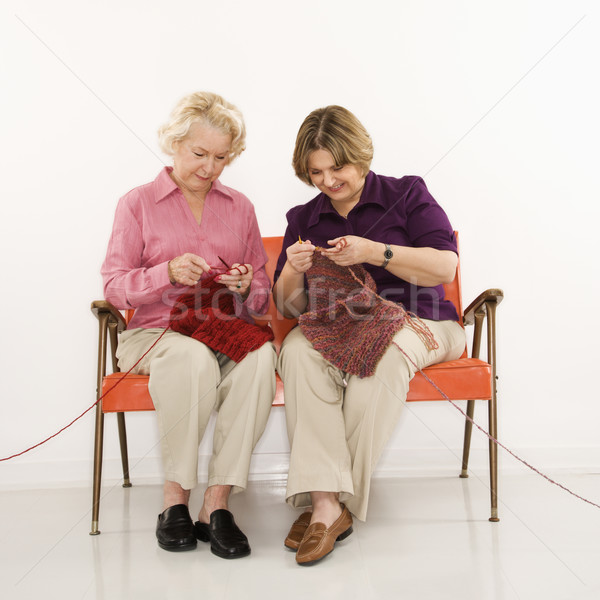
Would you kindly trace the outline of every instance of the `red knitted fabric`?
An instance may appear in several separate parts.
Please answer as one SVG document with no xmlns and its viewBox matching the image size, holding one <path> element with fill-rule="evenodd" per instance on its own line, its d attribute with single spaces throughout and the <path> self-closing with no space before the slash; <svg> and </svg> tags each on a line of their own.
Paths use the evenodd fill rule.
<svg viewBox="0 0 600 600">
<path fill-rule="evenodd" d="M 308 281 L 309 306 L 307 311 L 299 317 L 299 324 L 305 336 L 328 361 L 345 372 L 362 377 L 372 376 L 379 361 L 391 343 L 394 335 L 407 323 L 430 347 L 437 347 L 436 343 L 428 329 L 417 317 L 407 313 L 403 305 L 385 300 L 377 295 L 375 282 L 369 273 L 360 265 L 349 267 L 338 266 L 328 258 L 315 251 L 312 268 L 306 273 Z"/>
<path fill-rule="evenodd" d="M 197 284 L 192 291 L 180 296 L 171 311 L 170 318 L 170 327 L 175 331 L 191 337 L 203 343 L 212 349 L 224 354 L 236 362 L 240 362 L 248 353 L 261 347 L 265 342 L 273 340 L 274 336 L 270 327 L 251 324 L 235 316 L 235 311 L 232 293 L 224 286 L 215 281 L 213 276 Z"/>
</svg>

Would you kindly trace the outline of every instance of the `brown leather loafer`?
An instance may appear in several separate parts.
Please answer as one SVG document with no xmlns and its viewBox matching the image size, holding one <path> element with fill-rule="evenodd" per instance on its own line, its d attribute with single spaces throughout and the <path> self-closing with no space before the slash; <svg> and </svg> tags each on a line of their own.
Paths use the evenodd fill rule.
<svg viewBox="0 0 600 600">
<path fill-rule="evenodd" d="M 284 546 L 294 551 L 297 551 L 309 525 L 312 514 L 311 510 L 303 513 L 294 521 L 284 542 Z"/>
<path fill-rule="evenodd" d="M 312 524 L 307 528 L 296 555 L 296 560 L 298 564 L 305 566 L 313 564 L 323 558 L 333 550 L 336 542 L 344 539 L 352 533 L 352 516 L 346 507 L 342 505 L 343 507 L 342 513 L 338 519 L 327 529 L 323 523 L 316 522 Z"/>
</svg>

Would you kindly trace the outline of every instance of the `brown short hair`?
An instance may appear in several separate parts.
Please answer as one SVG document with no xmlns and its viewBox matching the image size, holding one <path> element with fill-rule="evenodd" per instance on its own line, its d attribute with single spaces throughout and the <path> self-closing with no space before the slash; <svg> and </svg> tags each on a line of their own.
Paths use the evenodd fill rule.
<svg viewBox="0 0 600 600">
<path fill-rule="evenodd" d="M 373 156 L 373 146 L 371 138 L 364 126 L 349 110 L 337 105 L 331 105 L 313 111 L 307 116 L 299 129 L 295 145 L 292 164 L 297 177 L 309 185 L 313 185 L 308 172 L 308 160 L 311 153 L 317 150 L 325 150 L 330 152 L 338 166 L 350 164 L 358 166 L 364 175 L 368 173 Z"/>
<path fill-rule="evenodd" d="M 158 132 L 161 149 L 168 155 L 173 155 L 174 149 L 173 144 L 180 141 L 186 137 L 192 124 L 199 121 L 217 129 L 226 135 L 231 135 L 232 141 L 228 161 L 230 162 L 244 151 L 246 131 L 242 114 L 234 105 L 226 101 L 222 96 L 209 92 L 196 92 L 183 97 L 174 108 L 167 123 L 160 127 Z"/>
</svg>

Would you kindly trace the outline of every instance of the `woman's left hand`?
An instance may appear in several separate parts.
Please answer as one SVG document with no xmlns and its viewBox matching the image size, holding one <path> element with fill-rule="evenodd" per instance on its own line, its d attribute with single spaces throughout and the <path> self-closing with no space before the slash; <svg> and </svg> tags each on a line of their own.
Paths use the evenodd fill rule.
<svg viewBox="0 0 600 600">
<path fill-rule="evenodd" d="M 238 293 L 245 299 L 249 293 L 250 288 L 253 277 L 253 269 L 251 264 L 244 264 L 234 263 L 228 271 L 222 275 L 217 276 L 215 280 L 224 285 L 231 291 Z"/>
<path fill-rule="evenodd" d="M 368 262 L 372 251 L 373 241 L 357 236 L 349 235 L 330 240 L 327 243 L 334 247 L 322 251 L 322 255 L 329 257 L 332 261 L 341 266 L 348 266 Z"/>
</svg>

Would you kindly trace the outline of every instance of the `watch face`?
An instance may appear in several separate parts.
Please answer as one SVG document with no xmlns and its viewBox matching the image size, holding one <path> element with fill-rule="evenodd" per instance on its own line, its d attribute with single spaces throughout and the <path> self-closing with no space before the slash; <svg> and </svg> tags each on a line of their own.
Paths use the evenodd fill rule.
<svg viewBox="0 0 600 600">
<path fill-rule="evenodd" d="M 390 260 L 393 256 L 393 252 L 390 250 L 392 249 L 386 249 L 384 253 L 384 255 L 385 259 Z"/>
</svg>

